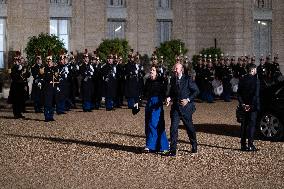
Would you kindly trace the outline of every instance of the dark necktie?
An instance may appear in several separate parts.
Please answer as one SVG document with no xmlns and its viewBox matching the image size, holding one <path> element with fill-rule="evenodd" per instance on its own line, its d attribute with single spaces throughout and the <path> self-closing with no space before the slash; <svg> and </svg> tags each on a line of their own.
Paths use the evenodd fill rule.
<svg viewBox="0 0 284 189">
<path fill-rule="evenodd" d="M 177 89 L 180 90 L 180 80 L 181 79 L 177 78 Z"/>
</svg>

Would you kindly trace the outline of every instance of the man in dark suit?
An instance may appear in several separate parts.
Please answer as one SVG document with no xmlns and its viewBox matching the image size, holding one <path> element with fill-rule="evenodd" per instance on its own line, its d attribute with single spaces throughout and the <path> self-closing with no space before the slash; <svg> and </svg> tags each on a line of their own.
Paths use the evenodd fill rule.
<svg viewBox="0 0 284 189">
<path fill-rule="evenodd" d="M 241 78 L 239 83 L 238 90 L 238 97 L 239 105 L 245 113 L 244 114 L 244 118 L 241 124 L 241 150 L 244 151 L 255 151 L 257 150 L 253 143 L 257 115 L 257 111 L 259 111 L 260 107 L 259 96 L 259 92 L 260 84 L 256 74 L 257 72 L 257 68 L 255 64 L 249 64 L 248 67 L 248 74 Z M 246 141 L 248 138 L 248 147 Z"/>
<path fill-rule="evenodd" d="M 170 91 L 166 103 L 167 107 L 170 103 L 171 100 L 172 102 L 171 110 L 170 114 L 171 118 L 170 139 L 170 151 L 165 155 L 171 156 L 175 156 L 176 154 L 178 134 L 178 127 L 181 118 L 185 127 L 192 146 L 192 153 L 197 153 L 197 145 L 196 132 L 192 120 L 192 115 L 195 111 L 194 98 L 199 94 L 199 90 L 195 82 L 189 77 L 183 73 L 183 66 L 178 59 L 175 65 L 174 70 L 175 76 L 171 80 Z"/>
</svg>

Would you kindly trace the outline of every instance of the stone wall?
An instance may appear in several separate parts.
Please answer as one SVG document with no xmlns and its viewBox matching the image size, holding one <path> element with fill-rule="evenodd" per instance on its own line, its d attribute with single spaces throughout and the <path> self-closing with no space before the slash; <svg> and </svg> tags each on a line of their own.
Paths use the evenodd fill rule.
<svg viewBox="0 0 284 189">
<path fill-rule="evenodd" d="M 272 19 L 272 50 L 273 54 L 274 54 L 278 53 L 279 57 L 279 62 L 282 73 L 284 73 L 284 1 L 282 0 L 274 0 L 272 5 L 273 10 Z"/>
<path fill-rule="evenodd" d="M 29 37 L 31 36 L 40 34 L 42 32 L 46 33 L 49 32 L 49 4 L 46 3 L 46 0 L 9 0 L 7 6 L 8 10 L 7 19 L 7 50 L 19 50 L 23 51 L 27 43 Z"/>
<path fill-rule="evenodd" d="M 250 1 L 236 0 L 219 0 L 217 4 L 216 1 L 208 0 L 198 1 L 200 0 L 195 0 L 194 3 L 193 9 L 195 9 L 196 27 L 196 33 L 195 37 L 196 43 L 196 52 L 200 51 L 202 48 L 213 47 L 215 45 L 214 41 L 215 37 L 217 41 L 217 47 L 221 48 L 224 52 L 226 54 L 239 56 L 245 54 L 251 54 L 252 40 L 251 42 L 252 30 L 252 14 L 251 10 L 252 6 Z"/>
<path fill-rule="evenodd" d="M 226 54 L 239 56 L 246 54 L 253 54 L 253 0 L 172 0 L 172 10 L 168 11 L 173 20 L 172 35 L 172 39 L 182 39 L 189 50 L 188 55 L 197 54 L 201 49 L 214 46 L 214 39 L 217 38 L 217 47 L 220 47 Z M 49 32 L 49 1 L 43 0 L 9 0 L 7 6 L 7 51 L 22 50 L 25 48 L 29 36 L 37 35 L 42 32 Z M 72 16 L 70 19 L 70 50 L 74 51 L 83 52 L 86 47 L 90 52 L 94 50 L 107 35 L 107 0 L 72 0 Z M 157 44 L 157 12 L 154 0 L 126 0 L 125 17 L 126 24 L 125 29 L 125 35 L 132 48 L 141 53 L 150 55 Z M 272 50 L 273 54 L 278 53 L 282 71 L 284 73 L 284 1 L 280 0 L 273 0 L 272 29 Z"/>
<path fill-rule="evenodd" d="M 126 37 L 129 41 L 130 46 L 136 51 L 139 51 L 141 55 L 146 54 L 151 55 L 152 51 L 154 50 L 156 39 L 156 27 L 155 10 L 154 1 L 152 0 L 141 0 L 139 1 L 127 1 L 127 13 L 126 33 Z"/>
</svg>

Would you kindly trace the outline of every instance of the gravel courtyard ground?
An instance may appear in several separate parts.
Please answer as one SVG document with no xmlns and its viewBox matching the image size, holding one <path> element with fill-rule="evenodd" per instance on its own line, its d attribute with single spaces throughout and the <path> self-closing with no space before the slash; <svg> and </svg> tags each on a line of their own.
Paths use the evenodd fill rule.
<svg viewBox="0 0 284 189">
<path fill-rule="evenodd" d="M 144 131 L 144 108 L 134 117 L 126 107 L 109 112 L 102 109 L 89 113 L 85 113 L 80 109 L 72 110 L 65 115 L 55 116 L 56 122 L 44 123 L 43 114 L 25 113 L 26 119 L 13 120 L 11 109 L 1 109 L 0 116 L 0 188 L 284 188 L 284 142 L 272 142 L 260 140 L 254 141 L 259 151 L 252 153 L 239 151 L 239 126 L 235 118 L 235 109 L 237 102 L 226 103 L 221 101 L 212 104 L 202 103 L 197 103 L 197 110 L 194 115 L 194 121 L 197 132 L 199 146 L 197 154 L 190 154 L 191 147 L 183 127 L 179 130 L 178 157 L 166 157 L 156 154 L 141 154 L 145 142 Z M 169 136 L 170 119 L 169 114 L 170 107 L 165 107 L 167 135 Z M 27 109 L 32 112 L 31 106 Z"/>
</svg>

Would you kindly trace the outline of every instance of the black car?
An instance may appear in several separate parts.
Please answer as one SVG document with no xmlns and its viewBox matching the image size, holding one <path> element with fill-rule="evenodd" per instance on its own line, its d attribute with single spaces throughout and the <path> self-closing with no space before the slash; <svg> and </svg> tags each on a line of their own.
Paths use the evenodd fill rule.
<svg viewBox="0 0 284 189">
<path fill-rule="evenodd" d="M 271 140 L 278 140 L 283 139 L 284 133 L 284 82 L 282 81 L 280 82 L 267 88 L 261 93 L 260 98 L 261 107 L 261 111 L 258 115 L 258 125 L 260 135 L 266 139 Z"/>
</svg>

